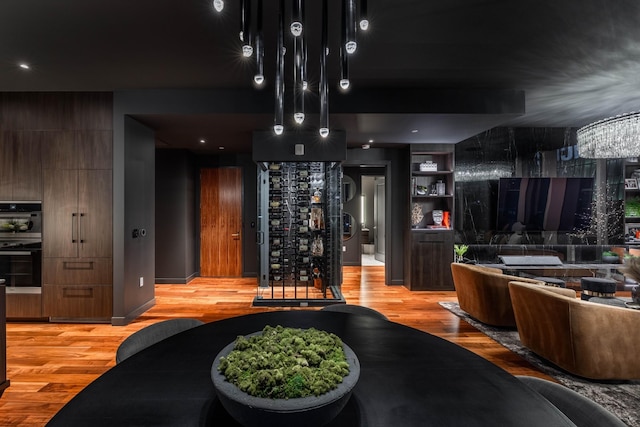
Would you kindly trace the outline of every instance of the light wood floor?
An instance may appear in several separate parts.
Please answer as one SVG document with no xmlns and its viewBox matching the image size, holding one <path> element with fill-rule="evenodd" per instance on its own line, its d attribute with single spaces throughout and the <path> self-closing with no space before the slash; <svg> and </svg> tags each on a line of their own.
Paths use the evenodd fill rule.
<svg viewBox="0 0 640 427">
<path fill-rule="evenodd" d="M 130 325 L 119 327 L 103 324 L 8 323 L 7 328 L 7 369 L 11 384 L 0 400 L 0 426 L 42 426 L 68 401 L 89 383 L 115 364 L 115 353 L 119 344 L 126 336 L 149 324 L 172 317 L 193 317 L 208 322 L 250 313 L 284 309 L 251 306 L 257 289 L 255 278 L 237 279 L 209 279 L 199 278 L 186 285 L 156 285 L 156 305 Z M 342 290 L 347 302 L 374 308 L 385 314 L 390 320 L 428 332 L 465 347 L 512 373 L 546 377 L 528 363 L 438 305 L 438 301 L 456 301 L 455 292 L 442 292 L 428 291 L 412 292 L 401 286 L 384 286 L 383 267 L 345 267 Z M 310 311 L 318 308 L 304 308 Z M 289 310 L 303 308 L 283 308 Z"/>
</svg>

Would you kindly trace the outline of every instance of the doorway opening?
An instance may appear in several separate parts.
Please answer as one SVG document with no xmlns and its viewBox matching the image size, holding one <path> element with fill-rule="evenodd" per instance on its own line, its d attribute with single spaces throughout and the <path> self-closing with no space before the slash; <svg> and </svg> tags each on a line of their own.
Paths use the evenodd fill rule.
<svg viewBox="0 0 640 427">
<path fill-rule="evenodd" d="M 382 175 L 361 175 L 360 214 L 361 216 L 359 220 L 361 227 L 361 266 L 384 266 L 385 262 L 385 237 L 386 233 L 385 220 L 385 196 L 386 192 L 385 187 L 385 177 Z"/>
</svg>

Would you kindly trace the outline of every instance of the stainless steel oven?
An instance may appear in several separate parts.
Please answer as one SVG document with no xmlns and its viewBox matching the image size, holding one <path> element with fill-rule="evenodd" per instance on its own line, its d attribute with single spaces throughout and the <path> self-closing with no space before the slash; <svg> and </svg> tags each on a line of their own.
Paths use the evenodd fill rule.
<svg viewBox="0 0 640 427">
<path fill-rule="evenodd" d="M 0 279 L 4 280 L 7 293 L 40 293 L 42 285 L 42 215 L 40 202 L 0 202 Z"/>
</svg>

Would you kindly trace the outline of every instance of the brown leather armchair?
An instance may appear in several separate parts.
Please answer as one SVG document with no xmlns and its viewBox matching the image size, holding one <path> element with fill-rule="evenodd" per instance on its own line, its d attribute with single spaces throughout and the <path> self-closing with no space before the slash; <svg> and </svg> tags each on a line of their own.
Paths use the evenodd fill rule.
<svg viewBox="0 0 640 427">
<path fill-rule="evenodd" d="M 454 284 L 460 307 L 472 317 L 488 325 L 504 327 L 516 327 L 508 286 L 509 281 L 519 280 L 542 286 L 545 282 L 503 274 L 501 269 L 460 263 L 451 263 L 451 270 Z"/>
<path fill-rule="evenodd" d="M 585 378 L 597 380 L 621 380 L 640 379 L 640 365 L 637 351 L 640 340 L 640 311 L 585 301 L 576 298 L 575 290 L 535 286 L 529 284 L 515 281 L 508 284 L 520 339 L 523 344 L 535 353 L 568 372 Z"/>
</svg>

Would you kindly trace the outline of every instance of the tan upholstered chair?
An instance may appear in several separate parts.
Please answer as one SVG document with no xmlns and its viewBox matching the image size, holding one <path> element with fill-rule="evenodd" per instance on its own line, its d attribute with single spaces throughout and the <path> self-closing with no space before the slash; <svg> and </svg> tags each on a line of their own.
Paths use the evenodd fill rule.
<svg viewBox="0 0 640 427">
<path fill-rule="evenodd" d="M 515 280 L 520 280 L 543 286 L 545 282 L 503 274 L 500 269 L 460 263 L 452 263 L 451 268 L 454 284 L 460 307 L 472 317 L 488 325 L 503 327 L 515 327 L 516 325 L 509 293 L 508 282 Z"/>
<path fill-rule="evenodd" d="M 509 286 L 517 326 L 521 342 L 535 353 L 568 372 L 586 378 L 597 380 L 621 380 L 640 379 L 640 363 L 638 363 L 638 344 L 640 340 L 640 311 L 585 301 L 576 298 L 575 291 L 568 289 L 533 286 L 529 284 L 513 281 Z"/>
</svg>

